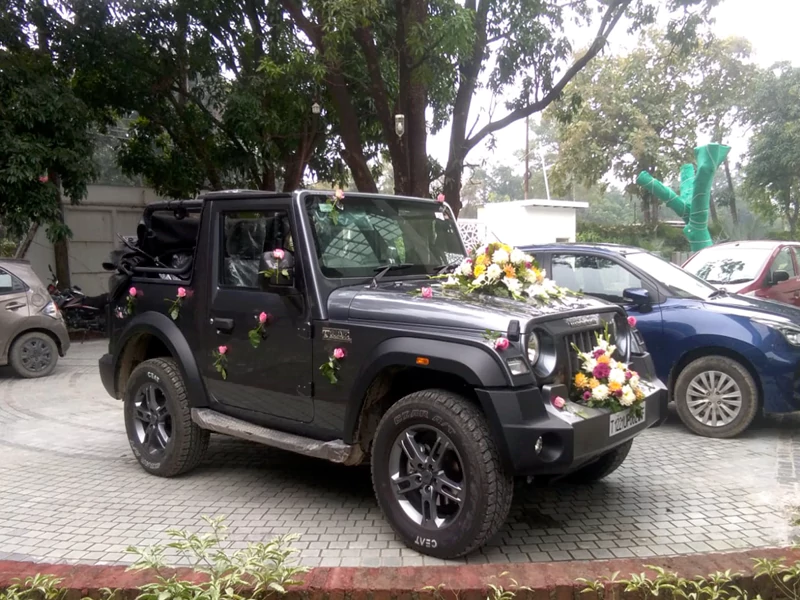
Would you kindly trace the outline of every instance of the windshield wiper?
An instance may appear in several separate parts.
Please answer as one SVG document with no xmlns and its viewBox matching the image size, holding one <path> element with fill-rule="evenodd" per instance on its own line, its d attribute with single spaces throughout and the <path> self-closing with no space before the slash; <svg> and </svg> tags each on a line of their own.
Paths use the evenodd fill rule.
<svg viewBox="0 0 800 600">
<path fill-rule="evenodd" d="M 729 292 L 724 288 L 718 288 L 707 297 L 710 299 L 712 299 L 729 295 Z"/>
<path fill-rule="evenodd" d="M 714 284 L 721 284 L 728 285 L 745 283 L 752 280 L 751 278 L 739 278 L 741 279 L 727 280 L 729 281 L 713 280 L 705 280 L 709 283 Z"/>
<path fill-rule="evenodd" d="M 399 270 L 403 270 L 417 265 L 410 263 L 400 263 L 398 264 L 390 264 L 375 268 L 376 274 L 372 279 L 371 287 L 377 287 L 378 282 L 382 279 L 382 277 L 390 271 Z"/>
<path fill-rule="evenodd" d="M 450 269 L 454 268 L 461 264 L 464 259 L 463 257 L 455 260 L 447 264 L 439 266 L 435 268 L 436 275 L 440 275 L 446 272 Z"/>
</svg>

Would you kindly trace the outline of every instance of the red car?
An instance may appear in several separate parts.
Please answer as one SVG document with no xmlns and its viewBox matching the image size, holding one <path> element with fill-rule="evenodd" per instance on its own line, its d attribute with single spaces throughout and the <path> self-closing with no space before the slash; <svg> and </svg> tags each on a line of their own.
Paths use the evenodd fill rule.
<svg viewBox="0 0 800 600">
<path fill-rule="evenodd" d="M 685 270 L 718 287 L 723 287 L 729 292 L 748 295 L 800 306 L 800 244 L 793 242 L 767 241 L 743 241 L 725 243 L 706 248 L 693 255 L 683 266 Z"/>
</svg>

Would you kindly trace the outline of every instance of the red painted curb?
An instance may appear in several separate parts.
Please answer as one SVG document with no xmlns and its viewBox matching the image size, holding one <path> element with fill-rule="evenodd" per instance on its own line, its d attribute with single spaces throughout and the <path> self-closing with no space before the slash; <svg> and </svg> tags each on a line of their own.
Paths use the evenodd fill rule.
<svg viewBox="0 0 800 600">
<path fill-rule="evenodd" d="M 305 575 L 303 585 L 292 589 L 288 596 L 324 600 L 407 600 L 431 597 L 428 593 L 421 592 L 423 587 L 443 585 L 447 595 L 456 591 L 460 600 L 483 599 L 489 583 L 510 587 L 510 578 L 532 590 L 527 596 L 537 600 L 572 600 L 585 587 L 576 580 L 582 578 L 592 580 L 618 572 L 621 578 L 646 571 L 645 565 L 658 566 L 687 578 L 729 570 L 743 575 L 742 585 L 752 589 L 754 558 L 783 559 L 791 563 L 800 561 L 800 548 L 773 548 L 726 553 L 703 554 L 687 556 L 545 563 L 491 564 L 429 567 L 367 568 L 315 568 Z M 136 597 L 140 586 L 154 580 L 151 573 L 127 571 L 126 566 L 58 565 L 28 562 L 0 561 L 0 590 L 16 581 L 41 572 L 62 578 L 61 587 L 67 590 L 67 600 L 79 599 L 86 596 L 101 597 L 103 588 L 119 590 L 126 599 Z M 198 575 L 182 568 L 179 573 L 182 577 L 197 579 Z M 591 594 L 580 594 L 581 600 L 592 600 Z"/>
</svg>

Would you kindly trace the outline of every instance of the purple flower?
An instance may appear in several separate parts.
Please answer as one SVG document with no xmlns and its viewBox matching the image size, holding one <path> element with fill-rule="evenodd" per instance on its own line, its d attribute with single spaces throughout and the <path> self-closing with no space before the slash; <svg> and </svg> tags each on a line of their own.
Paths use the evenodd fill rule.
<svg viewBox="0 0 800 600">
<path fill-rule="evenodd" d="M 590 391 L 588 390 L 583 393 L 583 399 L 588 401 L 591 397 L 592 395 Z"/>
<path fill-rule="evenodd" d="M 627 380 L 630 380 L 632 378 L 633 374 L 631 371 L 626 371 L 625 376 Z"/>
<path fill-rule="evenodd" d="M 615 396 L 619 398 L 622 397 L 623 393 L 622 389 L 620 389 L 613 392 Z"/>
<path fill-rule="evenodd" d="M 606 379 L 610 374 L 611 369 L 609 363 L 598 363 L 595 367 L 592 374 L 595 378 L 599 380 Z"/>
<path fill-rule="evenodd" d="M 602 348 L 598 348 L 593 351 L 592 356 L 596 359 L 605 354 L 605 350 L 602 349 Z"/>
</svg>

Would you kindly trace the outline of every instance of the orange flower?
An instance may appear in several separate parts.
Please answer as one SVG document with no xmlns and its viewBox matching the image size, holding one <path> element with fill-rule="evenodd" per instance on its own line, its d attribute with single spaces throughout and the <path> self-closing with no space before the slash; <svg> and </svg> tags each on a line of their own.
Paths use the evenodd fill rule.
<svg viewBox="0 0 800 600">
<path fill-rule="evenodd" d="M 593 377 L 589 379 L 589 388 L 594 389 L 600 385 L 600 382 L 595 378 Z"/>
<path fill-rule="evenodd" d="M 544 278 L 542 271 L 534 267 L 532 270 L 533 270 L 536 276 L 536 282 L 540 284 L 543 282 Z"/>
<path fill-rule="evenodd" d="M 507 264 L 504 268 L 504 272 L 507 277 L 510 278 L 516 278 L 516 272 L 514 266 L 510 264 Z"/>
<path fill-rule="evenodd" d="M 604 363 L 606 364 L 610 363 L 610 356 L 607 354 L 603 354 L 597 358 L 597 362 L 600 363 Z"/>
<path fill-rule="evenodd" d="M 477 264 L 475 267 L 473 272 L 475 277 L 479 277 L 481 275 L 486 271 L 486 267 L 482 264 Z"/>
<path fill-rule="evenodd" d="M 622 385 L 620 383 L 614 382 L 610 382 L 608 386 L 610 392 L 614 392 L 618 391 L 622 389 Z"/>
<path fill-rule="evenodd" d="M 582 373 L 576 373 L 574 380 L 574 384 L 576 388 L 582 389 L 586 387 L 588 383 L 588 378 Z"/>
</svg>

